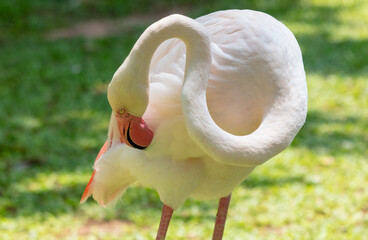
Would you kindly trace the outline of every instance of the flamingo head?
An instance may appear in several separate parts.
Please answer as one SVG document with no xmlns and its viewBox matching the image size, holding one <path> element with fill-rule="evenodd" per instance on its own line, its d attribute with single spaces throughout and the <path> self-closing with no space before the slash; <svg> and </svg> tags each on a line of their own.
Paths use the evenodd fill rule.
<svg viewBox="0 0 368 240">
<path fill-rule="evenodd" d="M 153 138 L 153 132 L 151 131 L 142 117 L 138 117 L 130 114 L 127 110 L 123 108 L 118 111 L 115 115 L 116 120 L 118 129 L 120 134 L 120 141 L 132 147 L 139 149 L 144 149 L 149 146 Z"/>
<path fill-rule="evenodd" d="M 153 138 L 153 133 L 149 128 L 147 124 L 142 117 L 148 104 L 148 94 L 149 88 L 148 81 L 138 81 L 134 78 L 134 74 L 130 74 L 132 71 L 127 71 L 123 64 L 115 74 L 108 88 L 108 99 L 117 123 L 113 125 L 116 127 L 120 135 L 120 141 L 132 147 L 139 149 L 144 149 L 149 146 Z"/>
</svg>

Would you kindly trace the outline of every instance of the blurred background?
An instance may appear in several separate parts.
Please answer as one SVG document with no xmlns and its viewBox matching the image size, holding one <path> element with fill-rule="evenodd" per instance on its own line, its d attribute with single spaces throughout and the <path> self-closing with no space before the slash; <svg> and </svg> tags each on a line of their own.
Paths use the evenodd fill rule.
<svg viewBox="0 0 368 240">
<path fill-rule="evenodd" d="M 106 96 L 106 87 L 115 71 L 126 57 L 137 38 L 149 24 L 171 13 L 181 13 L 194 18 L 221 9 L 252 9 L 269 13 L 281 21 L 293 31 L 302 49 L 309 91 L 309 110 L 306 124 L 288 149 L 254 171 L 252 175 L 234 190 L 224 239 L 364 239 L 368 234 L 368 94 L 368 1 L 362 0 L 228 0 L 178 0 L 128 0 L 124 1 L 72 0 L 1 0 L 0 5 L 0 239 L 154 239 L 161 213 L 161 204 L 156 192 L 136 185 L 128 189 L 125 195 L 115 208 L 103 208 L 91 200 L 80 206 L 79 200 L 90 177 L 95 156 L 106 138 L 110 109 Z M 190 200 L 175 213 L 168 232 L 168 239 L 209 239 L 212 232 L 218 201 L 201 202 Z"/>
</svg>

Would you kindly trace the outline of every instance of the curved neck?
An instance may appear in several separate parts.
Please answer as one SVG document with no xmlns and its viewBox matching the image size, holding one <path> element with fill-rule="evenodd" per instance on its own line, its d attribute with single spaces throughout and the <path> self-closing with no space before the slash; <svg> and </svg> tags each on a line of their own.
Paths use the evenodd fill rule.
<svg viewBox="0 0 368 240">
<path fill-rule="evenodd" d="M 202 150 L 215 160 L 224 164 L 246 167 L 253 167 L 264 162 L 287 147 L 304 121 L 305 120 L 295 123 L 289 120 L 282 123 L 271 115 L 263 121 L 261 125 L 256 131 L 249 135 L 243 136 L 236 136 L 229 133 L 220 128 L 214 121 L 211 116 L 208 109 L 206 99 L 206 89 L 209 77 L 211 66 L 211 56 L 210 41 L 204 26 L 189 18 L 179 15 L 171 15 L 151 25 L 140 37 L 124 63 L 121 67 L 121 71 L 116 72 L 130 71 L 128 75 L 134 76 L 135 84 L 149 89 L 149 69 L 151 60 L 154 53 L 158 46 L 164 41 L 171 38 L 178 38 L 184 42 L 186 46 L 186 63 L 184 80 L 181 97 L 183 114 L 188 132 L 191 137 Z M 281 112 L 279 108 L 274 111 Z M 293 127 L 287 127 L 288 124 Z"/>
<path fill-rule="evenodd" d="M 128 56 L 126 68 L 138 75 L 136 79 L 140 81 L 149 81 L 149 71 L 150 63 L 154 53 L 161 43 L 171 38 L 177 38 L 184 42 L 187 50 L 186 55 L 186 73 L 198 71 L 200 79 L 195 80 L 196 84 L 201 84 L 201 89 L 202 91 L 206 89 L 211 63 L 210 41 L 205 29 L 202 25 L 190 18 L 180 15 L 174 14 L 159 21 L 151 25 L 141 36 L 136 43 Z M 190 77 L 186 74 L 185 80 Z M 184 84 L 188 83 L 186 80 Z"/>
</svg>

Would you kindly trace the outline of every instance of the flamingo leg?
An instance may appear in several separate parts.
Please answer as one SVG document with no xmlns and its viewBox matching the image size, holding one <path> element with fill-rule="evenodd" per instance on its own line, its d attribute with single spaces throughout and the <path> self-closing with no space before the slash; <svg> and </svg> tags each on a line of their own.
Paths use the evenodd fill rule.
<svg viewBox="0 0 368 240">
<path fill-rule="evenodd" d="M 173 209 L 170 207 L 164 204 L 160 223 L 157 235 L 156 240 L 163 240 L 165 239 L 169 224 L 173 213 Z"/>
<path fill-rule="evenodd" d="M 213 234 L 212 239 L 213 240 L 222 240 L 227 214 L 230 202 L 231 194 L 230 195 L 226 197 L 220 198 L 219 202 L 218 211 L 216 216 L 216 220 Z"/>
</svg>

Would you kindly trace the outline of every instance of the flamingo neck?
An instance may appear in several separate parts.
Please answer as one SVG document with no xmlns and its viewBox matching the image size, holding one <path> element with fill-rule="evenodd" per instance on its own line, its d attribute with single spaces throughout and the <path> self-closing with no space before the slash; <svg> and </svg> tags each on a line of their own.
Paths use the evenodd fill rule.
<svg viewBox="0 0 368 240">
<path fill-rule="evenodd" d="M 220 129 L 212 118 L 208 110 L 206 99 L 206 91 L 211 65 L 211 60 L 210 41 L 205 28 L 197 22 L 187 17 L 179 15 L 172 15 L 153 24 L 145 30 L 136 43 L 122 66 L 122 70 L 116 73 L 129 71 L 128 75 L 134 75 L 135 86 L 145 86 L 148 90 L 149 86 L 149 69 L 151 60 L 155 51 L 161 43 L 170 38 L 177 38 L 184 42 L 186 46 L 186 62 L 184 80 L 181 97 L 183 114 L 185 119 L 187 130 L 192 139 L 211 157 L 221 162 L 233 165 L 244 165 L 240 161 L 238 156 L 236 162 L 232 164 L 230 155 L 239 153 L 233 146 L 227 147 L 229 143 L 227 141 L 233 140 L 228 135 L 234 136 Z M 244 146 L 234 146 L 239 149 Z M 224 141 L 224 136 L 229 138 Z"/>
<path fill-rule="evenodd" d="M 187 50 L 186 55 L 186 72 L 184 85 L 188 85 L 195 83 L 196 85 L 200 84 L 196 89 L 205 94 L 211 63 L 210 41 L 204 27 L 192 19 L 176 14 L 174 14 L 159 21 L 153 24 L 143 33 L 134 46 L 128 57 L 126 69 L 137 74 L 136 79 L 144 84 L 148 84 L 149 78 L 149 71 L 150 63 L 154 53 L 161 43 L 172 38 L 177 38 L 184 42 Z M 193 77 L 199 77 L 196 79 Z"/>
<path fill-rule="evenodd" d="M 182 109 L 188 133 L 200 148 L 216 161 L 225 164 L 244 167 L 253 167 L 264 162 L 287 147 L 304 121 L 303 119 L 297 123 L 286 121 L 280 125 L 272 116 L 265 119 L 257 130 L 251 134 L 244 136 L 236 136 L 229 133 L 220 128 L 214 121 L 211 116 L 208 109 L 206 99 L 206 89 L 209 77 L 211 66 L 211 56 L 210 41 L 206 31 L 205 27 L 192 19 L 179 15 L 171 15 L 151 25 L 140 37 L 126 60 L 120 68 L 117 73 L 122 72 L 127 76 L 135 76 L 130 79 L 130 83 L 135 89 L 142 88 L 147 92 L 149 87 L 149 69 L 151 60 L 155 51 L 161 43 L 170 38 L 177 38 L 183 41 L 186 46 L 186 63 L 184 81 L 181 96 Z M 288 127 L 284 125 L 291 124 L 297 126 L 287 131 L 283 131 Z M 281 139 L 277 134 L 282 133 Z M 146 104 L 142 109 L 146 109 Z M 272 130 L 270 126 L 275 127 Z"/>
</svg>

